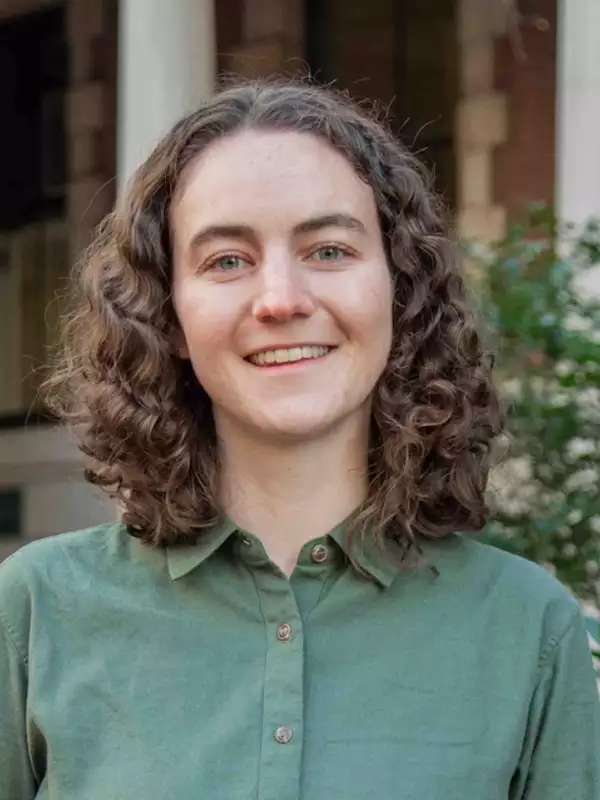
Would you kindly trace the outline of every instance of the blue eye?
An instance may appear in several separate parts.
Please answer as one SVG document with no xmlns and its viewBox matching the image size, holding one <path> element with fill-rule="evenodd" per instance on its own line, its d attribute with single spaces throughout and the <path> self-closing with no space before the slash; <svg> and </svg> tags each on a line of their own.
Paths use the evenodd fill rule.
<svg viewBox="0 0 600 800">
<path fill-rule="evenodd" d="M 315 251 L 315 255 L 324 254 L 325 257 L 317 257 L 317 260 L 329 262 L 332 261 L 337 261 L 349 254 L 346 251 L 338 246 L 332 245 L 326 245 Z"/>
<path fill-rule="evenodd" d="M 228 254 L 217 258 L 209 264 L 209 268 L 216 268 L 221 271 L 228 272 L 235 270 L 239 266 L 240 266 L 243 260 L 238 256 L 232 254 Z"/>
</svg>

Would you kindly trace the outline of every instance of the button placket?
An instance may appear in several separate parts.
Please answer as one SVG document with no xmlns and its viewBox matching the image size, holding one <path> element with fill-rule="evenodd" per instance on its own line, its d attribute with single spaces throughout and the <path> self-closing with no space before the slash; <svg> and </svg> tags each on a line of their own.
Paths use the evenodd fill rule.
<svg viewBox="0 0 600 800">
<path fill-rule="evenodd" d="M 291 581 L 271 568 L 262 567 L 253 571 L 265 624 L 267 628 L 264 691 L 263 724 L 258 797 L 262 800 L 297 800 L 300 789 L 304 703 L 303 669 L 304 657 L 304 641 L 302 621 Z"/>
</svg>

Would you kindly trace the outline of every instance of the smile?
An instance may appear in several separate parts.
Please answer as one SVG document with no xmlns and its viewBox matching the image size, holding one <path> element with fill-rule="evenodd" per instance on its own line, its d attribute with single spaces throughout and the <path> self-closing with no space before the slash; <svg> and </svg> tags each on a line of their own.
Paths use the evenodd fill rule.
<svg viewBox="0 0 600 800">
<path fill-rule="evenodd" d="M 329 353 L 334 348 L 330 346 L 318 345 L 304 345 L 287 348 L 279 348 L 270 350 L 266 350 L 255 353 L 247 357 L 248 361 L 257 366 L 267 366 L 297 362 L 303 360 L 316 359 L 321 358 Z"/>
</svg>

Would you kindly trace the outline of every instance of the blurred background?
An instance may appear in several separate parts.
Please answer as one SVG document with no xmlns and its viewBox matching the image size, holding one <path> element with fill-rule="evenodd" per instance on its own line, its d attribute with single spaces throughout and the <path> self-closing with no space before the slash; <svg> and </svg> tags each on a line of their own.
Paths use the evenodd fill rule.
<svg viewBox="0 0 600 800">
<path fill-rule="evenodd" d="M 600 0 L 168 0 L 0 0 L 0 499 L 0 559 L 29 540 L 118 518 L 115 506 L 83 481 L 81 460 L 68 435 L 48 420 L 37 398 L 40 369 L 54 340 L 68 271 L 134 168 L 171 124 L 216 89 L 221 75 L 309 74 L 384 106 L 399 137 L 433 169 L 437 188 L 445 196 L 472 269 L 474 287 L 500 355 L 499 374 L 513 409 L 511 458 L 490 488 L 497 516 L 487 533 L 504 546 L 544 563 L 583 596 L 597 601 L 600 525 L 597 479 L 600 462 L 600 317 L 593 297 L 598 293 L 599 236 L 594 218 L 600 209 Z"/>
</svg>

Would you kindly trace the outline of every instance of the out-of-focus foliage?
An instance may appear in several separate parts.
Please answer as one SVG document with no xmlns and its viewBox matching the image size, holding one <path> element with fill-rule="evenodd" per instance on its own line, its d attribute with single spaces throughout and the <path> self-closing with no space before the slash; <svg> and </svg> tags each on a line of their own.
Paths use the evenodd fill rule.
<svg viewBox="0 0 600 800">
<path fill-rule="evenodd" d="M 497 354 L 496 371 L 499 388 L 508 405 L 508 452 L 490 475 L 489 502 L 494 515 L 483 533 L 485 540 L 545 565 L 584 601 L 600 606 L 600 322 L 600 220 L 591 221 L 582 229 L 559 225 L 548 209 L 533 209 L 526 223 L 513 227 L 505 239 L 489 247 L 472 243 L 465 245 L 473 277 L 472 293 L 490 337 L 489 345 Z"/>
</svg>

